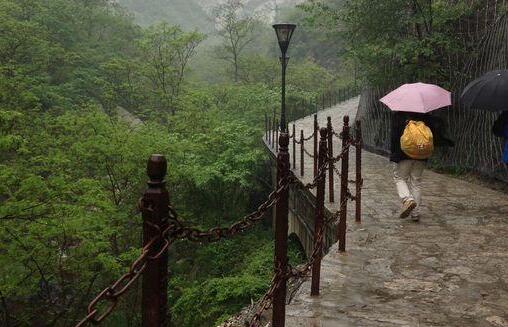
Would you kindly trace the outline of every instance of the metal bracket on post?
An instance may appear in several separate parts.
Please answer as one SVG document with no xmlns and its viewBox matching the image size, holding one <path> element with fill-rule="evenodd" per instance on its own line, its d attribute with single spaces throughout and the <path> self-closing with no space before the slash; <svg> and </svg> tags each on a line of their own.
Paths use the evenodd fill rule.
<svg viewBox="0 0 508 327">
<path fill-rule="evenodd" d="M 155 237 L 160 236 L 160 231 L 166 229 L 169 223 L 169 194 L 166 188 L 165 178 L 167 171 L 167 162 L 163 155 L 154 154 L 149 158 L 147 168 L 147 173 L 149 177 L 148 187 L 143 196 L 143 202 L 148 203 L 151 207 L 150 211 L 146 210 L 142 210 L 143 224 L 143 246 L 145 246 Z M 166 250 L 157 259 L 149 260 L 146 264 L 146 268 L 142 276 L 142 327 L 164 327 L 168 325 L 167 294 L 167 286 L 168 254 Z M 165 241 L 161 239 L 155 242 L 150 255 L 155 255 L 160 252 Z"/>
</svg>

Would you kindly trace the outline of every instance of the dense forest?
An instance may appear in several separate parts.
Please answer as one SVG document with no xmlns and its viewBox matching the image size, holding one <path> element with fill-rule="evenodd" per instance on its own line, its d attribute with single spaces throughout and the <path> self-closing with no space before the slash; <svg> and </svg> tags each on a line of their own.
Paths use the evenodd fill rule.
<svg viewBox="0 0 508 327">
<path fill-rule="evenodd" d="M 139 253 L 141 245 L 141 221 L 136 204 L 146 185 L 146 160 L 151 153 L 163 153 L 169 161 L 168 182 L 172 202 L 187 223 L 200 227 L 225 226 L 257 207 L 270 189 L 270 178 L 260 140 L 264 126 L 264 113 L 271 115 L 280 107 L 280 77 L 275 35 L 269 24 L 247 14 L 238 1 L 229 1 L 212 9 L 217 25 L 207 33 L 196 28 L 185 29 L 170 19 L 143 27 L 135 24 L 133 14 L 117 3 L 105 0 L 0 0 L 0 245 L 0 326 L 71 326 L 85 315 L 87 303 L 109 283 L 123 274 Z M 172 319 L 176 326 L 214 326 L 262 295 L 270 283 L 273 257 L 271 222 L 265 224 L 241 237 L 212 245 L 176 244 L 170 252 L 170 302 Z M 333 72 L 338 65 L 332 59 L 313 55 L 317 39 L 311 47 L 304 41 L 319 33 L 306 23 L 303 10 L 287 8 L 282 14 L 301 23 L 289 71 L 289 93 L 293 99 L 314 99 L 331 85 L 345 83 Z M 139 326 L 139 310 L 132 310 L 139 302 L 140 293 L 138 284 L 106 322 L 105 326 Z M 238 47 L 229 46 L 232 35 L 225 32 L 228 27 L 239 31 Z M 302 260 L 297 244 L 292 244 L 291 262 Z M 214 44 L 205 44 L 207 38 L 216 38 Z"/>
<path fill-rule="evenodd" d="M 199 227 L 226 226 L 258 207 L 271 189 L 271 178 L 261 140 L 265 115 L 277 116 L 280 105 L 280 76 L 279 51 L 270 21 L 244 6 L 262 2 L 229 0 L 204 5 L 206 1 L 78 0 L 0 0 L 0 326 L 71 326 L 84 316 L 88 302 L 104 287 L 124 273 L 141 249 L 141 218 L 136 204 L 146 186 L 146 161 L 151 153 L 163 153 L 168 160 L 168 185 L 172 203 L 187 224 Z M 377 85 L 403 80 L 431 80 L 447 86 L 456 70 L 449 65 L 450 58 L 462 58 L 472 49 L 456 32 L 456 23 L 483 5 L 485 1 L 457 2 L 412 0 L 330 0 L 305 2 L 287 1 L 273 13 L 277 20 L 299 24 L 289 51 L 288 85 L 289 119 L 299 116 L 291 103 L 314 103 L 327 91 L 354 84 Z M 274 247 L 270 219 L 240 237 L 215 244 L 174 243 L 170 251 L 170 314 L 175 327 L 215 326 L 260 297 L 271 283 Z M 103 326 L 139 326 L 140 284 L 125 296 Z M 291 263 L 296 264 L 304 258 L 296 242 L 290 245 Z"/>
</svg>

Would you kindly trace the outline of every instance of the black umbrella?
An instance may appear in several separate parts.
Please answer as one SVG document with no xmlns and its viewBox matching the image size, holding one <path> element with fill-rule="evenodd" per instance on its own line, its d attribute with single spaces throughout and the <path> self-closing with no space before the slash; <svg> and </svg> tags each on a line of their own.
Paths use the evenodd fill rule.
<svg viewBox="0 0 508 327">
<path fill-rule="evenodd" d="M 468 84 L 461 95 L 461 101 L 466 107 L 491 111 L 499 111 L 508 110 L 508 70 L 496 70 L 487 73 L 481 77 Z"/>
</svg>

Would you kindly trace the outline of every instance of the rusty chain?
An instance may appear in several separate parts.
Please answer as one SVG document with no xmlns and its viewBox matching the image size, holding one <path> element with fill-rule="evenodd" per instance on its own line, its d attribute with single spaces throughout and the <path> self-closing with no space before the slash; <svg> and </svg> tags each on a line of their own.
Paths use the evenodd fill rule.
<svg viewBox="0 0 508 327">
<path fill-rule="evenodd" d="M 331 131 L 332 135 L 336 136 L 337 138 L 341 139 L 343 138 L 343 134 L 342 132 L 338 133 L 333 129 Z"/>
<path fill-rule="evenodd" d="M 268 196 L 268 200 L 261 204 L 257 209 L 257 210 L 245 216 L 235 223 L 228 227 L 215 227 L 205 231 L 196 228 L 186 227 L 184 225 L 178 218 L 175 212 L 173 210 L 172 220 L 176 226 L 176 229 L 172 236 L 178 239 L 186 239 L 195 242 L 216 242 L 221 240 L 222 238 L 234 236 L 250 228 L 263 219 L 266 212 L 279 202 L 282 194 L 294 181 L 294 177 L 290 176 L 289 177 L 280 181 L 278 189 L 274 191 Z"/>
<path fill-rule="evenodd" d="M 328 157 L 327 155 L 327 161 L 332 163 L 333 164 L 334 164 L 343 159 L 346 154 L 350 149 L 350 148 L 353 143 L 351 140 L 347 143 L 346 143 L 342 150 L 340 154 L 334 157 Z"/>
<path fill-rule="evenodd" d="M 337 176 L 341 177 L 342 175 L 339 170 L 334 164 L 333 167 L 334 170 L 337 175 Z M 356 184 L 356 180 L 348 180 L 348 183 L 352 184 Z"/>
<path fill-rule="evenodd" d="M 263 313 L 271 307 L 273 303 L 273 296 L 275 291 L 280 287 L 282 283 L 287 281 L 290 278 L 298 278 L 307 277 L 310 270 L 317 260 L 322 259 L 322 247 L 314 246 L 314 250 L 306 264 L 298 268 L 294 268 L 288 265 L 288 270 L 284 274 L 279 268 L 272 279 L 271 286 L 260 301 L 258 303 L 258 309 L 250 321 L 249 327 L 258 327 Z M 314 244 L 317 245 L 323 242 L 324 238 L 324 227 L 329 221 L 327 219 L 321 227 Z"/>
<path fill-rule="evenodd" d="M 290 267 L 288 272 L 288 276 L 294 278 L 299 278 L 308 277 L 308 273 L 309 273 L 312 267 L 316 262 L 317 260 L 321 260 L 323 255 L 322 250 L 322 246 L 316 246 L 323 243 L 324 237 L 324 228 L 325 224 L 323 224 L 318 232 L 317 237 L 314 241 L 314 249 L 308 261 L 302 267 L 296 268 Z"/>
<path fill-rule="evenodd" d="M 150 240 L 142 249 L 141 254 L 131 265 L 129 271 L 109 286 L 104 289 L 98 296 L 91 301 L 87 308 L 87 316 L 80 321 L 75 327 L 83 327 L 90 323 L 95 325 L 100 323 L 110 315 L 117 305 L 120 298 L 141 275 L 145 269 L 149 260 L 158 260 L 174 241 L 178 239 L 188 239 L 192 241 L 204 241 L 213 242 L 218 241 L 223 237 L 235 235 L 249 228 L 264 218 L 264 214 L 279 201 L 283 191 L 288 188 L 293 179 L 290 177 L 280 181 L 278 189 L 272 192 L 269 196 L 267 201 L 260 205 L 256 211 L 246 216 L 241 220 L 227 228 L 213 228 L 207 231 L 203 231 L 193 228 L 184 227 L 182 222 L 178 220 L 176 211 L 172 207 L 168 207 L 169 211 L 170 224 L 163 230 L 158 226 L 153 224 L 148 225 L 157 230 L 158 235 Z M 157 254 L 151 255 L 154 245 L 162 239 L 163 245 Z M 139 206 L 141 210 L 146 210 L 153 214 L 153 209 L 149 206 L 145 207 L 142 199 Z M 107 305 L 103 312 L 99 312 L 98 305 L 105 301 Z"/>
<path fill-rule="evenodd" d="M 329 168 L 330 163 L 331 164 L 333 165 L 344 157 L 348 150 L 349 150 L 350 144 L 348 143 L 347 145 L 338 156 L 334 157 L 327 157 L 326 163 L 319 169 L 315 177 L 312 182 L 305 184 L 304 184 L 299 180 L 298 180 L 294 174 L 294 172 L 290 172 L 297 181 L 297 183 L 305 189 L 309 190 L 313 189 L 318 186 L 317 185 L 318 181 L 325 176 Z"/>
<path fill-rule="evenodd" d="M 306 138 L 304 136 L 303 141 L 308 141 L 312 139 L 316 134 L 316 131 L 314 131 L 311 135 Z M 302 142 L 301 138 L 300 140 L 296 140 L 295 138 L 295 143 L 297 144 L 301 144 Z"/>
<path fill-rule="evenodd" d="M 333 158 L 328 157 L 325 164 L 321 167 L 313 181 L 308 184 L 304 184 L 297 179 L 293 172 L 286 178 L 280 181 L 277 189 L 270 194 L 267 200 L 259 206 L 256 210 L 230 226 L 225 228 L 215 227 L 205 231 L 196 228 L 184 227 L 173 207 L 169 207 L 169 224 L 163 231 L 158 225 L 148 224 L 153 228 L 157 229 L 158 235 L 151 239 L 141 250 L 141 254 L 131 265 L 128 272 L 123 275 L 97 295 L 89 304 L 87 308 L 87 315 L 75 327 L 81 327 L 91 324 L 97 325 L 106 319 L 116 307 L 121 296 L 126 293 L 129 289 L 139 278 L 146 268 L 148 261 L 159 259 L 174 241 L 178 239 L 185 239 L 196 242 L 215 242 L 227 237 L 233 236 L 250 228 L 263 219 L 266 212 L 279 202 L 282 194 L 291 184 L 295 183 L 309 190 L 315 188 L 320 179 L 325 176 L 331 163 L 338 174 L 335 163 L 341 160 L 352 145 L 359 145 L 356 140 L 350 139 L 339 155 Z M 289 278 L 296 278 L 306 276 L 315 261 L 322 257 L 319 247 L 315 247 L 310 259 L 303 267 L 296 269 L 291 267 L 284 273 L 278 270 L 272 279 L 271 286 L 260 302 L 259 308 L 250 323 L 250 327 L 256 327 L 260 320 L 263 312 L 272 306 L 273 294 L 278 287 Z M 155 255 L 151 255 L 154 245 L 162 240 L 163 244 L 161 248 Z M 315 244 L 322 242 L 324 237 L 324 227 L 321 227 Z M 145 210 L 153 214 L 153 208 L 149 205 L 145 207 L 142 199 L 139 206 L 141 210 Z M 337 220 L 341 211 L 337 211 L 326 223 Z M 348 188 L 347 199 L 356 200 Z M 98 308 L 101 303 L 105 303 L 107 307 L 101 312 Z M 303 140 L 309 140 L 315 135 L 315 131 L 311 136 Z M 313 156 L 304 149 L 308 156 Z M 356 181 L 348 181 L 351 183 Z"/>
<path fill-rule="evenodd" d="M 148 261 L 159 259 L 169 247 L 172 241 L 165 236 L 172 234 L 173 225 L 169 225 L 165 230 L 161 231 L 160 227 L 152 224 L 148 225 L 156 229 L 161 233 L 151 239 L 141 250 L 141 254 L 131 265 L 128 272 L 123 275 L 113 283 L 97 295 L 89 304 L 87 308 L 87 316 L 80 321 L 75 327 L 81 327 L 90 324 L 96 325 L 100 323 L 110 315 L 117 305 L 120 298 L 139 278 L 146 268 Z M 154 255 L 149 255 L 153 252 L 156 242 L 163 240 L 164 244 L 159 252 Z M 149 205 L 145 207 L 142 198 L 139 203 L 139 209 L 149 211 L 152 215 L 154 212 L 153 208 Z M 100 313 L 98 306 L 103 302 L 107 304 L 106 308 Z"/>
<path fill-rule="evenodd" d="M 314 158 L 316 157 L 312 154 L 306 149 L 305 148 L 304 146 L 303 150 L 305 154 L 312 158 Z"/>
<path fill-rule="evenodd" d="M 263 297 L 259 302 L 257 311 L 251 319 L 248 327 L 258 327 L 262 317 L 263 313 L 271 307 L 273 303 L 273 299 L 275 291 L 287 280 L 287 273 L 282 272 L 280 268 L 278 268 L 277 271 L 273 277 L 271 282 L 270 287 Z"/>
</svg>

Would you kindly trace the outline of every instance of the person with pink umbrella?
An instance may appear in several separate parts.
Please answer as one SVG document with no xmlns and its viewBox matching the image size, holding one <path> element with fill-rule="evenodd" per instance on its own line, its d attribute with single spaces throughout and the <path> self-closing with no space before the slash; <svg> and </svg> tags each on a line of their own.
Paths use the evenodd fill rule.
<svg viewBox="0 0 508 327">
<path fill-rule="evenodd" d="M 451 105 L 451 93 L 435 85 L 420 83 L 406 84 L 391 92 L 380 100 L 392 110 L 391 143 L 391 151 L 390 160 L 393 164 L 393 174 L 398 194 L 402 202 L 399 216 L 403 219 L 411 215 L 414 221 L 419 221 L 422 198 L 421 182 L 426 163 L 433 151 L 435 146 L 454 146 L 453 142 L 445 137 L 445 125 L 442 120 L 430 114 L 434 110 Z"/>
</svg>

